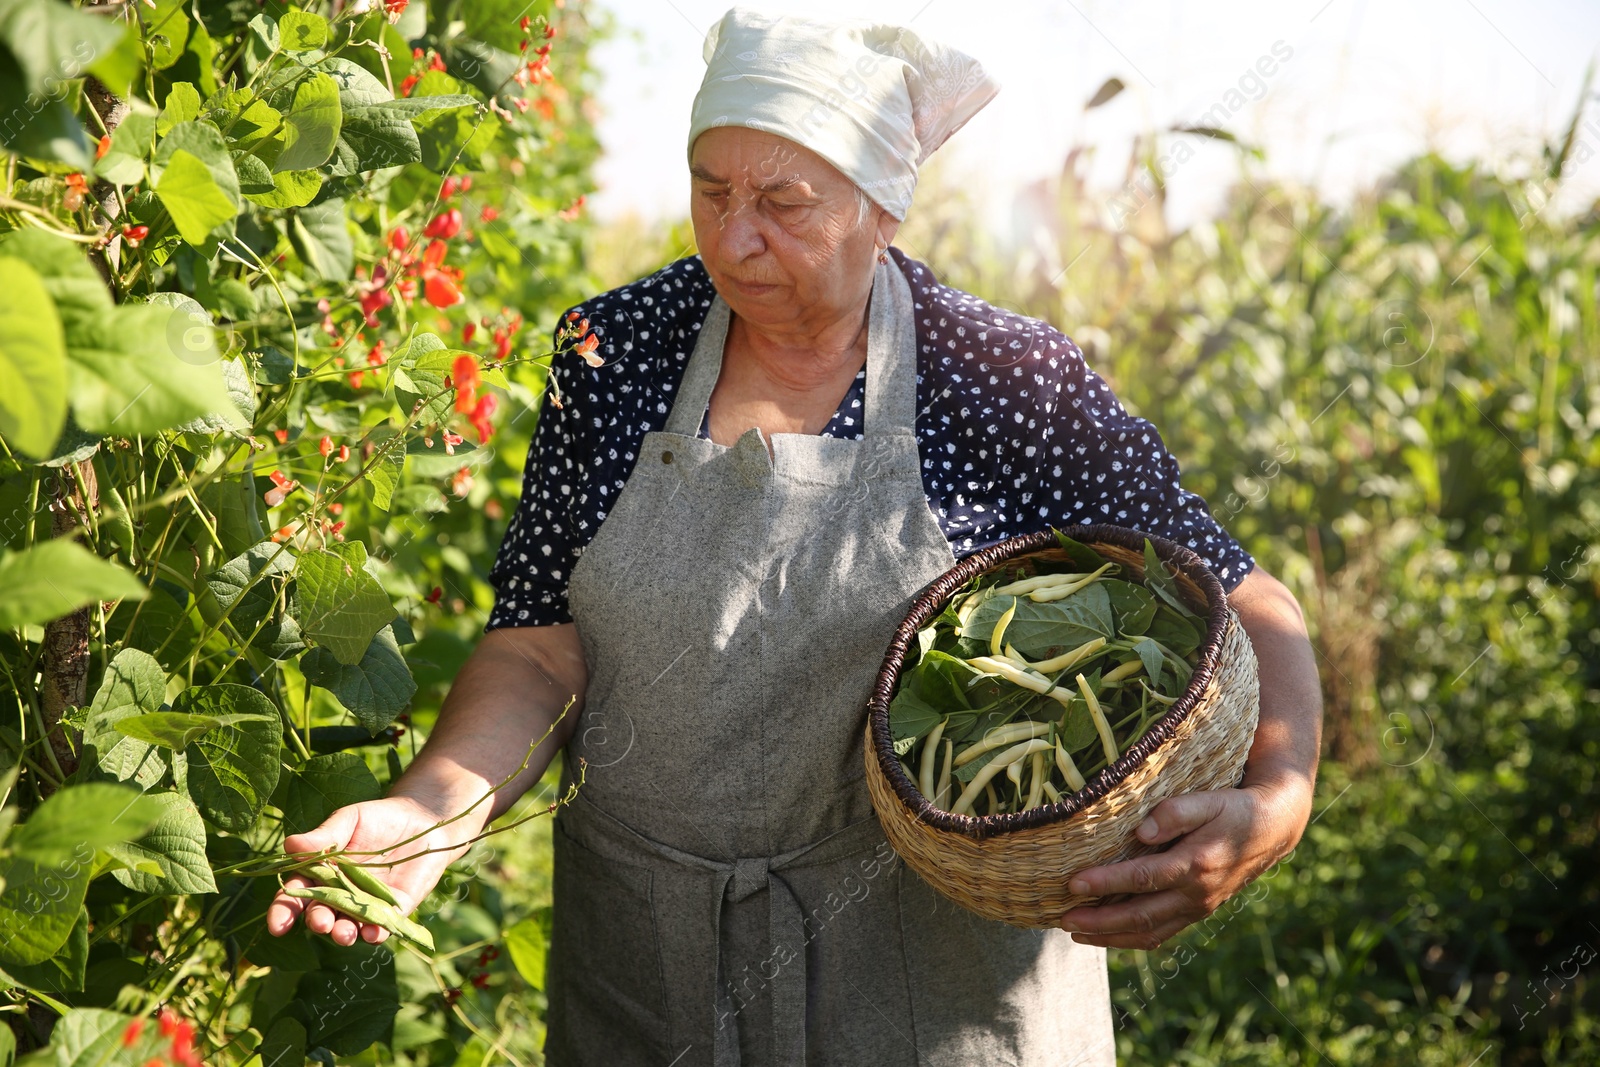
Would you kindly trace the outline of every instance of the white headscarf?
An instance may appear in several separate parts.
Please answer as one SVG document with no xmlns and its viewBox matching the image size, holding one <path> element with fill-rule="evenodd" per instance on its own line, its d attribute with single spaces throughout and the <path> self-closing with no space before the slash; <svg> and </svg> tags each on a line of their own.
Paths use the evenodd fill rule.
<svg viewBox="0 0 1600 1067">
<path fill-rule="evenodd" d="M 709 67 L 692 106 L 688 148 L 709 127 L 735 125 L 766 131 L 801 144 L 829 161 L 896 219 L 903 220 L 911 204 L 919 165 L 998 93 L 999 85 L 970 55 L 928 40 L 907 27 L 857 20 L 822 21 L 735 6 L 707 33 L 702 53 Z"/>
</svg>

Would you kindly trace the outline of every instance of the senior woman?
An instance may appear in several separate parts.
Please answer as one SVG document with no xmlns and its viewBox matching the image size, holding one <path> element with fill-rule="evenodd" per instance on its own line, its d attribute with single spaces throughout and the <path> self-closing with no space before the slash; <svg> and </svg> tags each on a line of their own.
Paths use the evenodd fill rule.
<svg viewBox="0 0 1600 1067">
<path fill-rule="evenodd" d="M 424 897 L 463 843 L 538 778 L 559 746 L 567 783 L 586 760 L 584 785 L 556 818 L 547 1056 L 551 1065 L 1110 1064 L 1115 1058 L 1104 949 L 1154 946 L 1208 913 L 1294 846 L 1309 814 L 1321 704 L 1299 607 L 1186 492 L 1154 426 L 1128 415 L 1071 341 L 1052 328 L 945 287 L 890 243 L 910 204 L 918 164 L 994 96 L 996 85 L 971 58 L 899 27 L 769 16 L 735 7 L 711 32 L 688 140 L 697 254 L 573 309 L 599 336 L 598 367 L 570 352 L 559 357 L 530 454 L 523 497 L 491 575 L 499 595 L 486 635 L 456 680 L 429 742 L 386 799 L 345 808 L 288 846 L 383 849 L 463 809 L 518 766 L 530 739 L 555 726 L 510 791 L 393 856 L 440 849 L 389 868 L 388 879 L 413 902 Z M 863 786 L 863 709 L 891 632 L 917 592 L 972 549 L 1045 526 L 1093 521 L 1123 524 L 1182 541 L 1210 562 L 1230 593 L 1262 664 L 1262 720 L 1242 787 L 1166 800 L 1139 833 L 1168 850 L 1084 873 L 1074 891 L 1121 900 L 1068 912 L 1060 930 L 1022 930 L 979 918 L 940 898 L 887 847 Z M 383 932 L 311 904 L 305 923 L 345 945 Z M 303 902 L 280 896 L 268 928 L 287 931 Z"/>
</svg>

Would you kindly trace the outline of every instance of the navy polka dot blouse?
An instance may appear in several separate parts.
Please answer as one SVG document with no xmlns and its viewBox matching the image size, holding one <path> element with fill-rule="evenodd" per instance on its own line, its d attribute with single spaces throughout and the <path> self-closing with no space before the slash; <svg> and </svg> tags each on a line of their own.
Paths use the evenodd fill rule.
<svg viewBox="0 0 1600 1067">
<path fill-rule="evenodd" d="M 1129 415 L 1071 340 L 1046 323 L 994 307 L 975 296 L 937 283 L 928 267 L 891 248 L 914 293 L 919 347 L 917 430 L 926 498 L 957 559 L 996 542 L 1044 528 L 1103 522 L 1135 528 L 1187 545 L 1211 566 L 1227 591 L 1235 588 L 1255 562 L 1210 514 L 1203 498 L 1180 487 L 1178 464 L 1150 422 Z M 697 255 L 572 308 L 591 323 L 605 365 L 593 369 L 567 347 L 551 364 L 560 407 L 547 389 L 526 467 L 523 493 L 489 576 L 498 596 L 486 629 L 571 622 L 566 593 L 570 571 L 625 486 L 645 433 L 662 429 L 715 290 Z M 861 371 L 823 435 L 860 439 L 865 370 Z"/>
</svg>

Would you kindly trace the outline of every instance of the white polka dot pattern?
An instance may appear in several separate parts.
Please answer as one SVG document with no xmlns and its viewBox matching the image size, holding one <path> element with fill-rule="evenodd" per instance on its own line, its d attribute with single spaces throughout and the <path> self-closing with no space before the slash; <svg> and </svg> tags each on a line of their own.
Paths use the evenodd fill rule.
<svg viewBox="0 0 1600 1067">
<path fill-rule="evenodd" d="M 1140 529 L 1184 544 L 1203 558 L 1230 592 L 1254 566 L 1253 558 L 1215 521 L 1201 497 L 1180 487 L 1179 466 L 1150 422 L 1130 415 L 1071 340 L 1046 323 L 1000 309 L 970 294 L 937 283 L 928 267 L 890 248 L 910 283 L 916 307 L 919 348 L 917 432 L 927 501 L 958 559 L 995 542 L 1050 526 L 1103 522 Z M 498 594 L 486 628 L 570 622 L 565 590 L 571 569 L 623 489 L 645 433 L 661 430 L 715 291 L 697 255 L 574 307 L 599 337 L 604 365 L 593 369 L 569 350 L 555 357 L 551 372 L 563 400 L 558 408 L 547 391 L 528 457 L 523 492 L 489 576 Z M 860 439 L 865 372 L 860 373 L 823 435 Z"/>
</svg>

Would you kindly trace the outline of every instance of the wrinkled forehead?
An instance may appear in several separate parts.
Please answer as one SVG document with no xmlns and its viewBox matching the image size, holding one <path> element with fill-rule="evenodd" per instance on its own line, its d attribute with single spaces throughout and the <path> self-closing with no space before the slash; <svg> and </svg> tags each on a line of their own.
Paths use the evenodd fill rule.
<svg viewBox="0 0 1600 1067">
<path fill-rule="evenodd" d="M 725 126 L 708 129 L 696 139 L 690 153 L 691 176 L 703 181 L 761 190 L 803 183 L 819 194 L 848 192 L 852 185 L 851 180 L 816 152 L 790 139 L 768 132 L 740 126 Z"/>
</svg>

